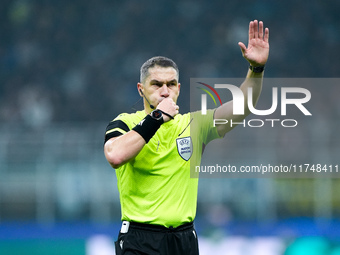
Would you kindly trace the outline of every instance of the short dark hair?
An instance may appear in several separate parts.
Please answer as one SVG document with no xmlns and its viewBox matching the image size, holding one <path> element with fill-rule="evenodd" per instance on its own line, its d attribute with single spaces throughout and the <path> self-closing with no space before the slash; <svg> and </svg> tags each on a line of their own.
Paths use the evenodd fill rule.
<svg viewBox="0 0 340 255">
<path fill-rule="evenodd" d="M 179 70 L 175 62 L 172 60 L 166 57 L 160 56 L 155 56 L 146 61 L 142 66 L 140 70 L 140 82 L 143 83 L 149 74 L 148 70 L 156 65 L 162 67 L 172 67 L 176 70 L 178 77 L 179 75 Z"/>
</svg>

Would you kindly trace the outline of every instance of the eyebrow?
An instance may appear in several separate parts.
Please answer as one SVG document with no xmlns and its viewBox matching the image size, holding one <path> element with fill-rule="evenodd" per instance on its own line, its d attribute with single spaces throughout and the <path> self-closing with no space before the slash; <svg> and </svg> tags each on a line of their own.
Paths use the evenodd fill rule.
<svg viewBox="0 0 340 255">
<path fill-rule="evenodd" d="M 164 82 L 163 81 L 159 81 L 155 79 L 153 80 L 151 80 L 150 83 L 160 83 L 164 84 Z M 175 79 L 168 81 L 167 84 L 175 82 L 178 83 L 176 79 Z"/>
</svg>

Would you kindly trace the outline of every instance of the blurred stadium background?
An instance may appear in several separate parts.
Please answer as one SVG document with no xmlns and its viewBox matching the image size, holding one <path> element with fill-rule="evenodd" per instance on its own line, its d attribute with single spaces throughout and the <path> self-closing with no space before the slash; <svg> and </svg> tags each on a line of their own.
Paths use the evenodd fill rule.
<svg viewBox="0 0 340 255">
<path fill-rule="evenodd" d="M 113 255 L 113 242 L 117 235 L 120 222 L 119 200 L 114 171 L 106 162 L 102 151 L 104 132 L 107 123 L 121 112 L 129 112 L 142 107 L 136 88 L 141 64 L 153 55 L 165 55 L 175 60 L 179 66 L 182 90 L 179 102 L 182 112 L 190 110 L 187 98 L 190 77 L 244 77 L 248 66 L 241 54 L 237 42 L 246 42 L 249 20 L 260 19 L 270 28 L 271 51 L 265 77 L 338 77 L 340 53 L 339 49 L 340 35 L 339 0 L 288 1 L 189 1 L 85 0 L 1 0 L 0 10 L 0 255 L 14 254 Z M 198 210 L 196 223 L 200 239 L 201 254 L 266 255 L 340 255 L 340 183 L 338 179 L 259 179 L 200 179 Z M 340 89 L 327 90 L 320 86 L 320 92 L 327 103 L 319 103 L 319 125 L 312 125 L 308 131 L 316 136 L 326 157 L 331 154 L 337 159 L 339 154 L 338 122 L 331 126 L 327 125 L 327 118 L 339 119 L 340 105 L 336 97 Z M 270 155 L 271 149 L 278 146 L 288 162 L 302 155 L 312 155 L 312 146 L 304 145 L 305 151 L 294 151 L 284 139 L 294 133 L 277 134 L 270 147 L 263 148 L 260 143 L 253 145 L 264 155 Z M 321 113 L 331 105 L 333 111 L 326 117 Z M 269 134 L 258 133 L 258 142 Z"/>
</svg>

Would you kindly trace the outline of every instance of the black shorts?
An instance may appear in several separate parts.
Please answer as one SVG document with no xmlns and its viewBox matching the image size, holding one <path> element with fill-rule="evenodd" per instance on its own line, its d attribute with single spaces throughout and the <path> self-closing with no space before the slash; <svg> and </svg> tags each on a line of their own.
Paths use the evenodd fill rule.
<svg viewBox="0 0 340 255">
<path fill-rule="evenodd" d="M 118 239 L 115 243 L 116 255 L 189 255 L 199 255 L 197 234 L 192 223 L 187 223 L 176 228 L 167 228 L 163 226 L 130 222 L 130 225 L 127 233 L 119 233 Z"/>
</svg>

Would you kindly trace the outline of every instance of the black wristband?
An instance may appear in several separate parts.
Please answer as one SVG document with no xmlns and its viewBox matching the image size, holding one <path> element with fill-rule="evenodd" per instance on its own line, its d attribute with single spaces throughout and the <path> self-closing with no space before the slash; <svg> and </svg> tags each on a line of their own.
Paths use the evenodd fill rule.
<svg viewBox="0 0 340 255">
<path fill-rule="evenodd" d="M 163 119 L 157 120 L 153 118 L 149 115 L 147 115 L 143 120 L 132 129 L 133 130 L 140 134 L 146 142 L 147 144 L 149 141 L 160 127 L 164 122 Z"/>
<path fill-rule="evenodd" d="M 255 67 L 251 65 L 250 64 L 249 68 L 252 72 L 257 73 L 262 73 L 264 71 L 265 65 L 261 66 L 257 66 Z"/>
</svg>

